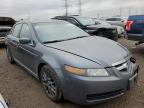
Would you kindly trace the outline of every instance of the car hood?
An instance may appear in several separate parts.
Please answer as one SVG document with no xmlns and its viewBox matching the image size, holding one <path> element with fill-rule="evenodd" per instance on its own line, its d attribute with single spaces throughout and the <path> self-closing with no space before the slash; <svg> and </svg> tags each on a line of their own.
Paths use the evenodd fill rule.
<svg viewBox="0 0 144 108">
<path fill-rule="evenodd" d="M 97 29 L 101 28 L 110 29 L 114 29 L 116 28 L 110 25 L 98 24 L 96 25 L 91 25 L 87 26 L 88 28 Z"/>
<path fill-rule="evenodd" d="M 128 57 L 129 53 L 128 50 L 116 42 L 113 41 L 102 37 L 93 36 L 89 36 L 91 37 L 87 37 L 78 39 L 71 40 L 60 42 L 48 44 L 45 45 L 48 47 L 54 48 L 58 50 L 59 50 L 76 55 L 90 60 L 97 63 L 101 64 L 108 67 L 111 66 L 112 66 L 112 64 L 124 59 L 124 58 Z"/>
</svg>

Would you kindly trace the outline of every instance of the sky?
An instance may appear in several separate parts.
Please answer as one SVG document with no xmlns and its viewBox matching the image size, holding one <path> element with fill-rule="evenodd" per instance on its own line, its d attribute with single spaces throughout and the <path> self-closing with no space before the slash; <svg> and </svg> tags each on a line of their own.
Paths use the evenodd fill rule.
<svg viewBox="0 0 144 108">
<path fill-rule="evenodd" d="M 64 15 L 65 13 L 65 0 L 0 0 L 0 16 L 12 16 L 18 18 L 40 17 L 52 17 L 58 15 Z M 144 14 L 144 0 L 81 0 L 82 5 L 81 6 L 82 11 L 81 15 L 83 16 L 98 17 L 108 17 L 120 15 L 124 16 L 128 16 L 130 14 Z M 68 0 L 68 14 L 71 15 L 75 14 L 79 14 L 79 10 L 78 6 L 79 0 Z"/>
</svg>

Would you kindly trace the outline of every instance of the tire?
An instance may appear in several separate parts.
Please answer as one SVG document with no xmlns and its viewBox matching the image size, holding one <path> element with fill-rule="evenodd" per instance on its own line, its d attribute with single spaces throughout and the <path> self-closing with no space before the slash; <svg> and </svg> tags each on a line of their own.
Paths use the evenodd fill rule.
<svg viewBox="0 0 144 108">
<path fill-rule="evenodd" d="M 59 86 L 59 83 L 58 78 L 56 74 L 53 70 L 54 69 L 52 69 L 47 65 L 46 65 L 42 67 L 40 73 L 40 79 L 43 87 L 46 94 L 51 100 L 55 102 L 59 102 L 62 98 L 62 94 L 61 90 Z"/>
<path fill-rule="evenodd" d="M 12 54 L 9 48 L 7 46 L 6 48 L 6 52 L 8 60 L 11 64 L 15 64 L 15 62 L 13 58 Z"/>
<path fill-rule="evenodd" d="M 112 40 L 113 40 L 117 42 L 118 40 L 118 35 L 115 35 Z"/>
</svg>

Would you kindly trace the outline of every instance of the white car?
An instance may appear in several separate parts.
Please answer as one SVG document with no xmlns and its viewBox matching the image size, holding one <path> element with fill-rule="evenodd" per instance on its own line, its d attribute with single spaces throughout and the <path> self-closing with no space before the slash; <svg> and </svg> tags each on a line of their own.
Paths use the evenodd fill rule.
<svg viewBox="0 0 144 108">
<path fill-rule="evenodd" d="M 8 107 L 4 99 L 0 93 L 0 108 L 8 108 Z"/>
<path fill-rule="evenodd" d="M 127 17 L 113 17 L 105 19 L 106 22 L 111 24 L 113 25 L 122 26 L 120 27 L 125 27 L 125 24 L 127 20 Z"/>
</svg>

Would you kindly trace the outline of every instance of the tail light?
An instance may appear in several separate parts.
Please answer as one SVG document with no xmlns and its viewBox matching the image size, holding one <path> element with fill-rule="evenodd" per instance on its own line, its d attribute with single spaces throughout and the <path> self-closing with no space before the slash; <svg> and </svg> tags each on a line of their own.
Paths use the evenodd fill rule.
<svg viewBox="0 0 144 108">
<path fill-rule="evenodd" d="M 131 30 L 132 26 L 132 25 L 134 21 L 128 20 L 126 24 L 126 30 L 129 31 Z"/>
</svg>

